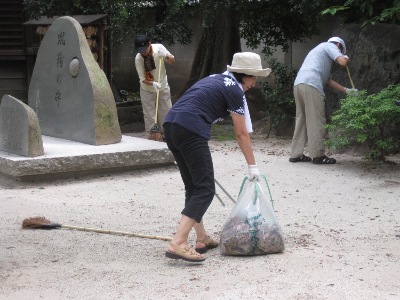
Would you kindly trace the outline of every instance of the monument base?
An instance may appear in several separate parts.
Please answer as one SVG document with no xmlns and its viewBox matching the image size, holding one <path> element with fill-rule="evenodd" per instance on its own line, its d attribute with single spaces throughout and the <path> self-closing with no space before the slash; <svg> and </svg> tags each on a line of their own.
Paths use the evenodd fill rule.
<svg viewBox="0 0 400 300">
<path fill-rule="evenodd" d="M 45 178 L 68 177 L 68 175 L 75 175 L 123 171 L 167 165 L 172 165 L 174 162 L 174 158 L 165 143 L 123 135 L 121 142 L 114 144 L 97 146 L 70 141 L 47 136 L 43 136 L 44 155 L 31 158 L 0 151 L 0 173 L 14 178 L 18 180 L 28 180 Z"/>
</svg>

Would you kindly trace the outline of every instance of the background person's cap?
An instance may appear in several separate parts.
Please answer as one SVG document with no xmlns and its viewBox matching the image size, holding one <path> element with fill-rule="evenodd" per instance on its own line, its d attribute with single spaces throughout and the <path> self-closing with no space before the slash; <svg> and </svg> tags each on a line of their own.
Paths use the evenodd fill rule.
<svg viewBox="0 0 400 300">
<path fill-rule="evenodd" d="M 150 40 L 146 35 L 138 35 L 135 39 L 135 49 L 136 53 L 140 53 L 145 51 L 147 48 L 149 44 Z"/>
<path fill-rule="evenodd" d="M 345 54 L 346 54 L 346 47 L 345 43 L 341 38 L 337 37 L 332 37 L 327 41 L 330 42 L 335 42 L 340 43 L 343 49 L 342 53 Z"/>
</svg>

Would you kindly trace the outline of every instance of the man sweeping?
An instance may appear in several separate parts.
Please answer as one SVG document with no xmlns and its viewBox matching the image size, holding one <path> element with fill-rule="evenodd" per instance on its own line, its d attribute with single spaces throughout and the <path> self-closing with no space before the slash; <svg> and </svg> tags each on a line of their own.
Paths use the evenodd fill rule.
<svg viewBox="0 0 400 300">
<path fill-rule="evenodd" d="M 289 161 L 293 163 L 300 162 L 311 162 L 315 164 L 336 164 L 336 159 L 326 156 L 324 140 L 326 134 L 325 101 L 325 97 L 324 86 L 327 85 L 336 90 L 348 94 L 358 93 L 358 89 L 344 87 L 332 79 L 330 73 L 333 62 L 346 67 L 350 60 L 346 54 L 346 46 L 344 41 L 338 37 L 332 37 L 326 42 L 321 43 L 311 50 L 306 57 L 296 77 L 294 84 L 294 94 L 296 106 L 296 123 L 291 148 L 291 153 Z M 309 157 L 303 153 L 306 143 L 308 146 Z"/>
<path fill-rule="evenodd" d="M 162 126 L 165 117 L 172 106 L 170 90 L 167 77 L 164 61 L 172 66 L 175 62 L 175 57 L 161 44 L 156 43 L 152 45 L 150 38 L 145 35 L 138 35 L 135 39 L 135 49 L 136 53 L 135 61 L 135 65 L 140 81 L 140 95 L 143 111 L 145 127 L 146 132 L 149 133 L 149 139 L 156 140 L 160 138 L 163 131 Z"/>
</svg>

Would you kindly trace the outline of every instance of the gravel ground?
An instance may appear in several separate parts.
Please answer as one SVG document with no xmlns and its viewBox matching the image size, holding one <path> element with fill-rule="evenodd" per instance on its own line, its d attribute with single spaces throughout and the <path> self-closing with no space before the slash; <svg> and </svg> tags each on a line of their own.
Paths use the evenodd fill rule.
<svg viewBox="0 0 400 300">
<path fill-rule="evenodd" d="M 161 240 L 103 234 L 65 229 L 51 230 L 23 230 L 20 225 L 25 218 L 42 216 L 61 224 L 170 237 L 175 229 L 182 209 L 184 189 L 176 166 L 169 167 L 37 182 L 19 182 L 0 176 L 0 299 L 274 299 L 400 299 L 400 284 L 397 276 L 400 271 L 400 156 L 389 158 L 398 164 L 370 165 L 354 154 L 338 154 L 333 156 L 339 161 L 336 165 L 314 165 L 310 163 L 288 163 L 290 139 L 254 137 L 256 158 L 260 169 L 267 177 L 275 203 L 275 211 L 285 237 L 285 253 L 250 257 L 221 256 L 218 248 L 207 253 L 207 260 L 201 264 L 193 264 L 164 258 L 167 242 Z M 234 141 L 224 142 L 211 141 L 216 178 L 236 200 L 246 168 L 244 158 Z M 206 227 L 213 237 L 217 238 L 234 204 L 217 186 L 217 191 L 224 202 L 225 207 L 215 198 L 204 219 Z"/>
</svg>

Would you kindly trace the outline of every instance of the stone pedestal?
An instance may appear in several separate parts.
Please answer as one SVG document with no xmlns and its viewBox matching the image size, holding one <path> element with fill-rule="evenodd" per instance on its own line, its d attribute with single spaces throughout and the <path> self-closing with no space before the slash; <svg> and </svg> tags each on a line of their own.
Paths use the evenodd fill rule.
<svg viewBox="0 0 400 300">
<path fill-rule="evenodd" d="M 0 150 L 28 157 L 33 157 L 43 155 L 44 152 L 41 132 L 38 119 L 34 111 L 30 107 L 14 97 L 8 95 L 4 95 L 0 105 Z"/>
</svg>

